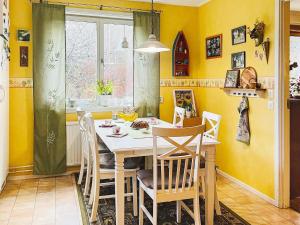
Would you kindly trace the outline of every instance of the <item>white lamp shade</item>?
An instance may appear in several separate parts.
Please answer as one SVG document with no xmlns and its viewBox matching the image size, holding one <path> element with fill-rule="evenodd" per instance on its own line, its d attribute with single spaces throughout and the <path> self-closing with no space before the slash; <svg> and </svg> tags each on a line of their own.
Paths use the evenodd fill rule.
<svg viewBox="0 0 300 225">
<path fill-rule="evenodd" d="M 170 51 L 170 49 L 163 44 L 161 42 L 157 41 L 156 36 L 154 34 L 150 34 L 148 40 L 146 41 L 136 49 L 134 50 L 138 52 L 151 53 L 156 53 Z"/>
</svg>

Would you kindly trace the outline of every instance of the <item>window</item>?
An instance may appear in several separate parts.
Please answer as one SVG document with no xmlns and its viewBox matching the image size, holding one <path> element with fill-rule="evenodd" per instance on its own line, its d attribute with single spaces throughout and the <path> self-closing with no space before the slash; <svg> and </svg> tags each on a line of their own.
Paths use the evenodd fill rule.
<svg viewBox="0 0 300 225">
<path fill-rule="evenodd" d="M 108 106 L 114 107 L 121 106 L 133 105 L 133 22 L 129 19 L 105 18 L 81 16 L 67 16 L 66 28 L 66 95 L 68 99 L 75 103 L 76 106 L 89 107 L 94 107 L 101 104 L 96 88 L 97 80 L 111 81 L 113 85 L 113 93 Z M 126 37 L 128 47 L 121 44 Z"/>
</svg>

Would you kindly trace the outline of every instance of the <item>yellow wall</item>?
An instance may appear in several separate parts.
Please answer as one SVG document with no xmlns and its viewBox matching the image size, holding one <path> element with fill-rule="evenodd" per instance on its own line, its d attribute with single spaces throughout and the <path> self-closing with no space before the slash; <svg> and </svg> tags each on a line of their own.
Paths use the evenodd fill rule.
<svg viewBox="0 0 300 225">
<path fill-rule="evenodd" d="M 274 76 L 274 48 L 273 44 L 274 36 L 274 0 L 242 0 L 215 0 L 211 0 L 209 3 L 199 8 L 170 6 L 171 5 L 156 5 L 157 9 L 163 10 L 161 17 L 161 41 L 171 47 L 178 31 L 183 30 L 189 44 L 191 63 L 191 78 L 224 78 L 227 69 L 231 68 L 231 53 L 246 50 L 247 54 L 247 65 L 256 67 L 259 76 Z M 237 142 L 235 138 L 238 117 L 237 108 L 241 98 L 229 97 L 217 88 L 194 88 L 197 107 L 200 112 L 206 110 L 221 114 L 223 118 L 221 123 L 220 140 L 222 144 L 218 147 L 217 162 L 221 170 L 233 176 L 265 194 L 274 198 L 274 112 L 267 109 L 267 99 L 250 99 L 250 123 L 252 135 L 250 146 Z M 32 89 L 11 89 L 10 116 L 10 167 L 32 165 L 33 145 L 33 124 Z M 15 42 L 17 28 L 32 29 L 31 13 L 31 7 L 28 0 L 19 0 L 11 2 L 11 48 L 12 52 L 11 65 L 11 77 L 32 77 L 32 67 L 25 69 L 19 68 L 19 49 L 20 43 Z M 271 48 L 269 64 L 254 57 L 255 48 L 254 43 L 247 35 L 247 43 L 235 46 L 231 46 L 231 29 L 243 25 L 252 26 L 258 16 L 266 23 L 266 36 L 271 38 Z M 219 59 L 205 60 L 205 38 L 220 33 L 224 34 L 223 57 Z M 161 94 L 164 98 L 164 103 L 160 106 L 161 118 L 170 121 L 172 117 L 173 99 L 172 94 L 173 88 L 167 87 L 161 87 Z M 149 8 L 149 4 L 115 0 L 72 0 L 72 2 L 97 3 L 130 7 Z M 171 79 L 171 52 L 161 54 L 161 79 Z M 94 115 L 98 118 L 110 117 L 110 113 Z M 77 116 L 73 114 L 67 115 L 67 120 L 75 120 Z M 30 45 L 29 53 L 32 57 L 32 49 Z"/>
<path fill-rule="evenodd" d="M 33 153 L 33 108 L 32 89 L 18 88 L 10 88 L 10 167 L 32 165 Z M 32 50 L 31 41 L 28 45 L 25 42 L 21 44 L 16 41 L 16 29 L 32 29 L 32 13 L 29 1 L 23 0 L 21 1 L 10 1 L 10 46 L 11 50 L 10 71 L 10 77 L 32 77 Z M 19 66 L 19 46 L 29 46 L 30 51 L 29 56 L 29 68 Z"/>
<path fill-rule="evenodd" d="M 200 53 L 199 78 L 224 78 L 227 69 L 231 69 L 231 54 L 235 52 L 246 51 L 246 65 L 255 67 L 259 76 L 274 76 L 274 32 L 275 20 L 274 16 L 275 8 L 274 0 L 242 0 L 213 0 L 199 9 L 199 45 L 201 49 Z M 221 114 L 222 118 L 220 133 L 220 141 L 223 143 L 218 147 L 217 158 L 217 163 L 221 170 L 225 172 L 265 194 L 274 198 L 274 114 L 273 110 L 269 110 L 267 106 L 268 99 L 254 98 L 249 98 L 250 106 L 251 146 L 248 146 L 236 141 L 235 138 L 237 132 L 238 116 L 237 108 L 242 98 L 229 96 L 225 94 L 221 90 L 213 88 L 201 88 L 197 90 L 197 101 L 201 110 L 206 110 Z M 255 57 L 255 50 L 257 49 L 261 52 L 261 48 L 255 48 L 254 41 L 250 39 L 247 34 L 247 43 L 234 46 L 231 43 L 231 29 L 237 27 L 244 25 L 252 27 L 257 17 L 265 22 L 266 26 L 265 36 L 270 38 L 271 42 L 271 47 L 269 64 Z M 204 47 L 205 45 L 205 37 L 223 33 L 223 57 L 219 59 L 206 60 Z"/>
</svg>

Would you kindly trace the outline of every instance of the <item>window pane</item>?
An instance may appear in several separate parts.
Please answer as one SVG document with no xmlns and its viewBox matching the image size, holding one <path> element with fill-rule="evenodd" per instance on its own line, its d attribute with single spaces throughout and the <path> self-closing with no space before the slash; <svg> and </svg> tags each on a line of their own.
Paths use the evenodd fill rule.
<svg viewBox="0 0 300 225">
<path fill-rule="evenodd" d="M 104 24 L 104 61 L 103 59 L 104 67 L 104 80 L 111 80 L 113 83 L 113 97 L 112 106 L 129 105 L 133 105 L 133 26 L 128 25 L 108 24 Z M 125 36 L 128 43 L 128 48 L 123 48 L 122 45 Z"/>
<path fill-rule="evenodd" d="M 67 21 L 66 24 L 66 80 L 67 98 L 78 100 L 86 100 L 95 101 L 96 99 L 97 64 L 97 24 L 93 22 L 87 22 Z"/>
</svg>

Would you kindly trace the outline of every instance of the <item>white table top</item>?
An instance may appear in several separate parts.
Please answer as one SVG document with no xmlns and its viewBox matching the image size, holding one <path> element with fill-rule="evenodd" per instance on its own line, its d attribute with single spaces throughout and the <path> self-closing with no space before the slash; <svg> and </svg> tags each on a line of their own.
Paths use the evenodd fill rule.
<svg viewBox="0 0 300 225">
<path fill-rule="evenodd" d="M 133 131 L 130 127 L 131 123 L 130 122 L 122 123 L 115 123 L 121 127 L 121 133 L 130 133 L 126 136 L 121 138 L 109 137 L 106 136 L 112 134 L 112 128 L 107 128 L 99 127 L 99 125 L 104 124 L 104 120 L 96 120 L 95 123 L 96 133 L 102 140 L 110 150 L 112 152 L 121 152 L 153 149 L 153 139 L 151 134 L 144 134 L 144 138 L 141 130 L 137 131 Z M 162 148 L 162 149 L 174 147 L 171 144 L 161 138 L 158 138 L 158 148 Z M 219 142 L 215 140 L 210 138 L 204 137 L 202 145 L 204 146 L 215 145 L 219 144 Z M 157 127 L 167 127 L 172 128 L 173 126 L 172 124 L 159 120 L 159 124 L 154 126 Z M 182 143 L 188 139 L 184 137 L 182 138 L 173 138 L 176 142 Z M 196 146 L 196 139 L 189 144 L 189 146 Z M 141 132 L 137 135 L 133 132 Z M 151 129 L 152 126 L 150 126 L 150 131 Z"/>
</svg>

